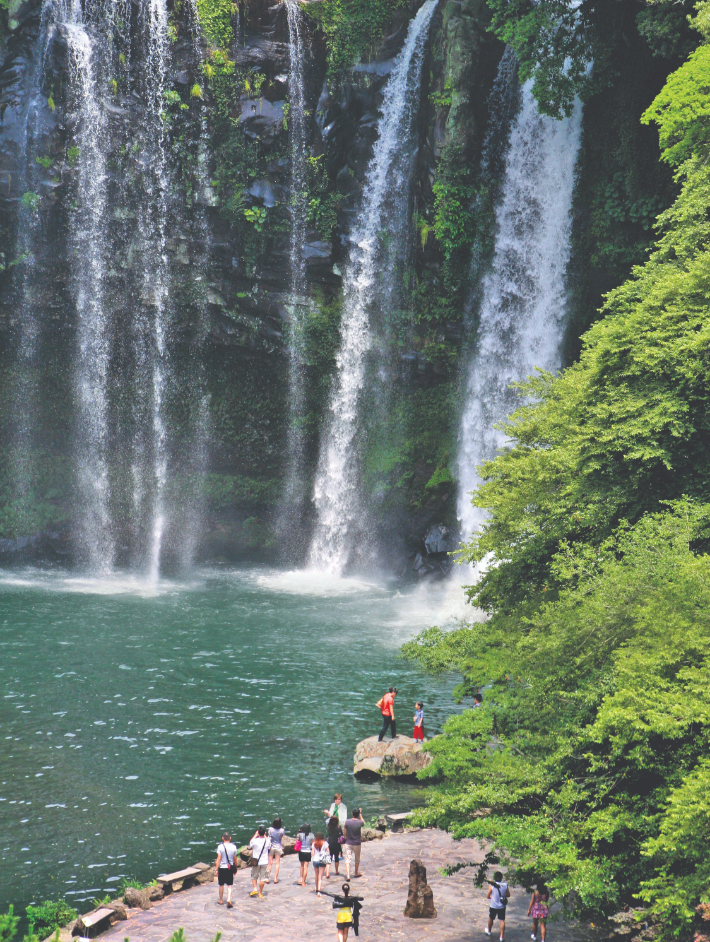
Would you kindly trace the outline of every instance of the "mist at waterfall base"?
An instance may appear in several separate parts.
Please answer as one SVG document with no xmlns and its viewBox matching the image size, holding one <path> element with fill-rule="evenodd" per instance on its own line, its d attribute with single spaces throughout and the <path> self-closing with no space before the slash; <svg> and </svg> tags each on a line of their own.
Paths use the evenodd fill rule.
<svg viewBox="0 0 710 942">
<path fill-rule="evenodd" d="M 379 730 L 380 718 L 375 703 L 389 684 L 398 684 L 398 730 L 408 734 L 415 699 L 425 701 L 427 733 L 435 733 L 456 707 L 451 698 L 453 677 L 431 678 L 397 659 L 400 644 L 436 618 L 441 599 L 435 587 L 401 590 L 383 585 L 257 568 L 196 571 L 189 583 L 163 581 L 153 588 L 118 575 L 94 580 L 46 570 L 24 569 L 0 575 L 0 674 L 4 695 L 0 702 L 0 847 L 5 865 L 0 869 L 0 899 L 20 907 L 34 900 L 64 896 L 84 912 L 93 897 L 114 891 L 122 875 L 146 880 L 199 860 L 209 862 L 224 827 L 241 843 L 250 838 L 257 823 L 281 814 L 291 835 L 305 820 L 318 829 L 334 790 L 342 791 L 349 806 L 362 805 L 366 816 L 407 809 L 422 799 L 419 785 L 358 782 L 351 775 L 355 743 Z"/>
</svg>

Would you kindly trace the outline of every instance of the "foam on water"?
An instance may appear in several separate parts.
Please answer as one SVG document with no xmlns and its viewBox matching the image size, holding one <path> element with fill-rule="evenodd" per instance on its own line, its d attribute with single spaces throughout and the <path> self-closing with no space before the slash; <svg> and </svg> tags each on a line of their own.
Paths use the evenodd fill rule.
<svg viewBox="0 0 710 942">
<path fill-rule="evenodd" d="M 107 596 L 133 596 L 141 598 L 150 598 L 192 590 L 202 584 L 195 580 L 189 582 L 161 579 L 155 582 L 148 576 L 143 577 L 130 573 L 113 572 L 101 575 L 79 575 L 61 571 L 45 570 L 37 568 L 25 568 L 20 570 L 0 570 L 0 587 L 24 589 L 37 589 L 55 593 L 72 593 Z"/>
</svg>

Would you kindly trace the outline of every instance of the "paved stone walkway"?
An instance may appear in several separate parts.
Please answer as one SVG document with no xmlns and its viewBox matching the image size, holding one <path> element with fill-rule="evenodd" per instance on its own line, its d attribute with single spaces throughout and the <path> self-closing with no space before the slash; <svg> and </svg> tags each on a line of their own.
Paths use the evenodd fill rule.
<svg viewBox="0 0 710 942">
<path fill-rule="evenodd" d="M 447 833 L 436 830 L 414 830 L 362 845 L 362 878 L 351 881 L 352 892 L 364 897 L 359 939 L 381 942 L 463 942 L 488 940 L 483 931 L 487 916 L 486 892 L 473 887 L 473 869 L 465 869 L 448 878 L 437 872 L 445 864 L 482 859 L 482 852 L 473 840 L 454 842 Z M 220 930 L 223 942 L 305 942 L 337 939 L 332 899 L 315 897 L 313 869 L 309 868 L 308 886 L 298 887 L 298 859 L 293 855 L 283 858 L 279 885 L 267 884 L 265 899 L 250 898 L 251 882 L 249 869 L 239 870 L 235 877 L 232 911 L 218 905 L 217 884 L 209 884 L 173 894 L 147 912 L 132 911 L 128 922 L 120 922 L 102 936 L 101 940 L 130 938 L 130 942 L 165 942 L 176 928 L 183 926 L 187 942 L 208 942 Z M 438 914 L 433 920 L 412 920 L 402 916 L 407 897 L 409 862 L 416 857 L 424 861 Z M 531 922 L 526 916 L 529 897 L 520 889 L 514 887 L 508 909 L 506 940 L 513 942 L 529 941 Z M 593 928 L 552 921 L 548 928 L 548 942 L 585 942 L 596 939 Z M 323 885 L 331 892 L 339 892 L 344 878 L 332 878 Z M 348 942 L 356 939 L 351 929 Z"/>
</svg>

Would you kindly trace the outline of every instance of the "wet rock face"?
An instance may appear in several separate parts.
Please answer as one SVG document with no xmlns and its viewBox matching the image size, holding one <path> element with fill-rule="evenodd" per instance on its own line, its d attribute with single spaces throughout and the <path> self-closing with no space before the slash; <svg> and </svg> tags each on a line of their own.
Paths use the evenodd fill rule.
<svg viewBox="0 0 710 942">
<path fill-rule="evenodd" d="M 167 243 L 174 314 L 169 341 L 176 352 L 176 374 L 194 358 L 197 312 L 201 305 L 206 317 L 205 368 L 214 412 L 210 458 L 217 496 L 211 505 L 206 541 L 215 554 L 255 557 L 269 543 L 283 468 L 288 410 L 289 235 L 290 161 L 287 126 L 289 37 L 285 5 L 253 0 L 241 34 L 227 52 L 237 68 L 264 77 L 257 93 L 239 93 L 228 117 L 258 153 L 258 164 L 244 186 L 228 194 L 213 185 L 218 169 L 220 103 L 195 65 L 194 48 L 183 22 L 171 47 L 170 90 L 182 98 L 171 106 L 170 185 L 184 209 L 173 211 Z M 38 335 L 31 366 L 39 391 L 36 450 L 62 470 L 43 490 L 63 511 L 40 528 L 67 536 L 77 495 L 72 490 L 71 454 L 76 406 L 71 363 L 76 351 L 77 321 L 71 283 L 70 232 L 81 158 L 73 150 L 79 117 L 71 93 L 69 45 L 61 27 L 47 49 L 43 79 L 38 82 L 41 0 L 11 0 L 9 37 L 0 51 L 0 367 L 12 367 L 23 341 L 18 312 L 23 292 L 29 299 Z M 407 30 L 411 9 L 402 11 L 374 55 L 337 81 L 326 81 L 326 48 L 314 21 L 307 19 L 307 152 L 324 166 L 324 193 L 337 196 L 334 225 L 326 232 L 309 219 L 303 253 L 308 302 L 332 343 L 337 343 L 338 306 L 351 235 L 373 147 L 384 87 Z M 139 281 L 140 254 L 134 205 L 115 205 L 112 258 L 105 291 L 118 346 L 111 379 L 118 386 L 130 355 L 129 318 L 136 307 L 151 311 L 151 293 Z M 115 92 L 102 98 L 114 140 L 107 157 L 109 201 L 150 162 L 150 154 L 131 151 L 131 141 L 146 118 L 136 55 L 132 55 Z M 444 574 L 447 553 L 421 545 L 423 536 L 441 518 L 445 495 L 438 495 L 431 507 L 390 511 L 371 538 L 389 559 L 388 568 L 407 571 L 412 579 Z M 446 119 L 431 107 L 427 82 L 423 85 L 414 191 L 418 205 L 432 198 L 438 142 L 460 134 L 468 145 L 479 128 L 466 102 L 459 102 Z M 475 23 L 487 17 L 482 0 L 449 0 L 437 13 L 431 44 L 443 41 L 474 83 L 481 40 Z M 405 352 L 392 375 L 392 381 L 412 390 L 439 381 L 425 354 Z M 310 389 L 327 391 L 334 358 L 317 349 L 305 368 Z M 130 390 L 114 404 L 121 417 L 109 447 L 118 456 L 131 436 Z M 323 395 L 310 404 L 308 474 L 314 468 Z M 271 219 L 268 243 L 245 220 L 245 210 Z M 416 264 L 434 273 L 441 262 L 431 239 Z M 194 170 L 203 133 L 208 144 L 204 179 L 198 185 Z M 403 534 L 412 532 L 423 561 L 417 569 L 404 546 Z M 12 441 L 11 420 L 0 409 L 0 448 Z M 32 229 L 31 273 L 21 243 L 28 226 Z M 438 51 L 424 69 L 427 77 L 443 69 Z M 131 38 L 137 40 L 139 3 L 133 3 Z M 205 85 L 203 99 L 190 95 L 196 82 Z M 0 534 L 15 540 L 39 529 Z M 201 209 L 204 226 L 195 224 L 193 208 Z M 12 390 L 1 386 L 4 403 L 10 402 Z M 167 535 L 178 549 L 183 534 Z M 433 470 L 427 466 L 420 474 L 426 481 Z M 239 208 L 229 217 L 229 201 Z"/>
<path fill-rule="evenodd" d="M 422 745 L 413 739 L 405 736 L 398 736 L 396 740 L 386 739 L 379 743 L 377 736 L 373 736 L 358 743 L 354 758 L 354 775 L 361 777 L 386 777 L 397 778 L 414 776 L 431 762 L 431 756 L 423 750 Z"/>
</svg>

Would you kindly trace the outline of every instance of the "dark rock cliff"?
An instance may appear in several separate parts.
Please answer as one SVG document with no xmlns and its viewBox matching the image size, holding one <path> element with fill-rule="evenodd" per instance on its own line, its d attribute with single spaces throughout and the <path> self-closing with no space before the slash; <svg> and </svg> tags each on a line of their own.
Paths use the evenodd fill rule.
<svg viewBox="0 0 710 942">
<path fill-rule="evenodd" d="M 199 348 L 210 396 L 210 446 L 205 488 L 208 521 L 202 543 L 205 554 L 275 557 L 279 549 L 272 530 L 283 477 L 288 394 L 284 343 L 289 283 L 288 26 L 284 4 L 251 3 L 223 54 L 201 39 L 199 63 L 182 4 L 171 9 L 171 89 L 166 99 L 172 205 L 167 243 L 173 307 L 171 336 L 177 373 L 189 380 Z M 0 76 L 0 346 L 2 368 L 0 537 L 71 530 L 78 494 L 72 468 L 74 396 L 70 367 L 76 344 L 76 322 L 69 281 L 69 234 L 76 205 L 76 155 L 67 45 L 59 27 L 42 64 L 43 10 L 36 0 L 14 1 L 3 23 Z M 376 134 L 383 88 L 415 7 L 400 11 L 371 59 L 338 76 L 327 76 L 326 44 L 315 20 L 307 19 L 309 54 L 305 67 L 310 207 L 304 254 L 311 311 L 307 340 L 307 474 L 313 474 L 319 433 L 337 347 L 342 272 Z M 434 523 L 455 529 L 454 484 L 449 468 L 455 440 L 458 352 L 465 332 L 453 319 L 434 337 L 408 301 L 411 315 L 387 351 L 394 390 L 388 411 L 391 429 L 362 428 L 363 491 L 376 512 L 372 543 L 387 550 L 389 569 L 421 571 L 425 536 Z M 460 164 L 475 167 L 486 122 L 486 98 L 502 48 L 486 31 L 488 12 L 483 0 L 441 0 L 431 32 L 420 105 L 409 280 L 436 298 L 446 260 L 439 245 L 424 232 L 433 214 L 441 154 L 454 145 Z M 131 432 L 131 399 L 140 393 L 131 382 L 130 319 L 134 308 L 151 306 L 136 273 L 137 240 L 132 202 L 147 198 L 140 185 L 141 161 L 151 159 L 134 144 L 144 115 L 137 55 L 119 57 L 106 101 L 111 131 L 107 166 L 115 222 L 108 298 L 115 351 L 110 368 L 116 421 L 110 447 L 118 469 Z M 184 390 L 176 380 L 171 407 L 175 432 L 171 446 L 176 468 L 190 439 L 182 434 Z M 123 26 L 128 37 L 137 35 L 141 5 L 127 2 L 131 23 Z M 18 455 L 32 467 L 23 494 L 17 495 Z M 127 499 L 121 508 L 127 548 L 133 524 Z M 32 395 L 32 427 L 28 432 L 21 401 Z M 184 536 L 176 522 L 168 542 L 176 550 Z"/>
</svg>

